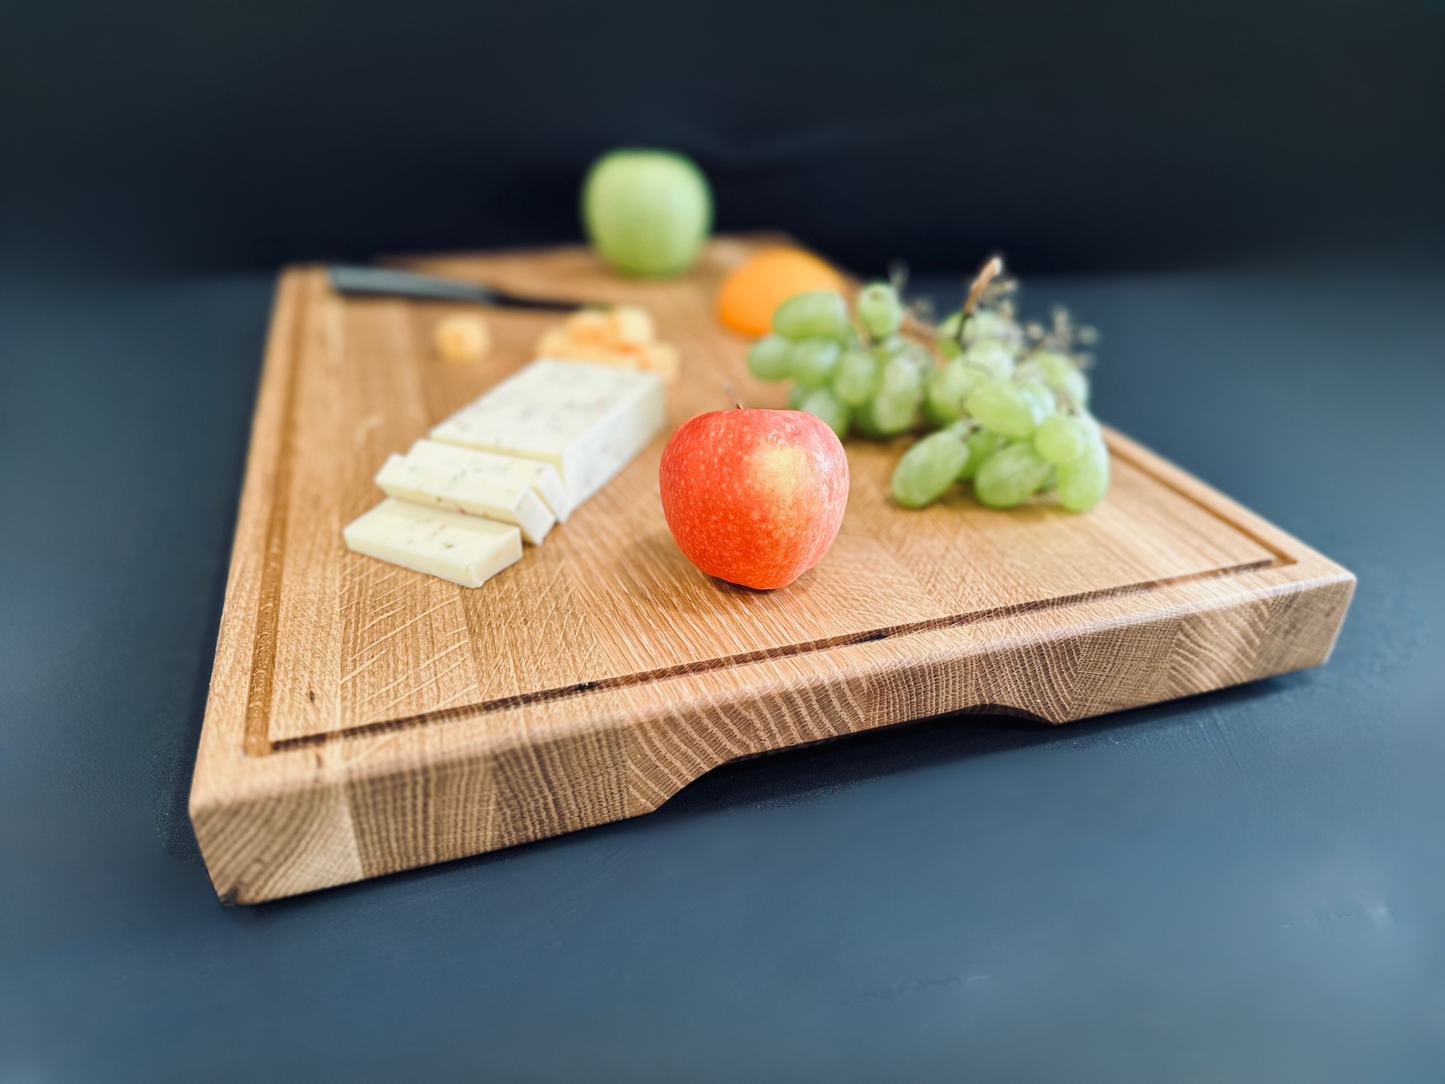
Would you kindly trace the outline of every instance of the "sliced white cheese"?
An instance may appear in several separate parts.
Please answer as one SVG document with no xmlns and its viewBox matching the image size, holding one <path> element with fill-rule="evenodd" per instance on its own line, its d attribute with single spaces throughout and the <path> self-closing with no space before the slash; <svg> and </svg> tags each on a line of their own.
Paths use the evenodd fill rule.
<svg viewBox="0 0 1445 1084">
<path fill-rule="evenodd" d="M 389 498 L 342 529 L 345 542 L 351 550 L 419 572 L 437 576 L 466 587 L 478 587 L 491 576 L 519 560 L 523 552 L 519 528 L 493 520 Z"/>
<path fill-rule="evenodd" d="M 406 460 L 446 470 L 465 471 L 469 477 L 473 475 L 523 482 L 529 485 L 559 522 L 565 522 L 570 511 L 567 501 L 566 489 L 556 468 L 550 463 L 487 452 L 424 439 L 415 442 L 406 456 Z"/>
<path fill-rule="evenodd" d="M 661 429 L 666 414 L 663 386 L 656 374 L 555 359 L 538 359 L 432 429 L 431 440 L 492 452 L 553 463 L 563 478 L 571 508 L 577 507 L 616 475 Z"/>
<path fill-rule="evenodd" d="M 518 526 L 525 541 L 539 545 L 556 520 L 528 483 L 475 471 L 466 462 L 442 465 L 409 456 L 391 455 L 375 478 L 377 485 L 390 497 L 479 516 Z M 449 448 L 464 457 L 484 454 Z"/>
</svg>

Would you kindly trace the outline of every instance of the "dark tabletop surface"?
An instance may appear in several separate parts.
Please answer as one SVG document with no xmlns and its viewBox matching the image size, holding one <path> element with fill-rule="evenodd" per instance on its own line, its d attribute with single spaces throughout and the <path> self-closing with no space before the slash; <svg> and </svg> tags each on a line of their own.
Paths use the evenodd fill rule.
<svg viewBox="0 0 1445 1084">
<path fill-rule="evenodd" d="M 221 907 L 196 859 L 184 794 L 208 679 L 271 286 L 265 275 L 117 282 L 10 274 L 0 279 L 0 1084 L 143 1081 L 678 1081 L 1439 1082 L 1445 1078 L 1445 586 L 1442 497 L 1445 469 L 1445 279 L 1226 275 L 1033 281 L 1024 308 L 1063 299 L 1106 333 L 1095 388 L 1099 414 L 1357 572 L 1360 586 L 1333 660 L 1322 669 L 1052 730 L 992 719 L 944 719 L 716 770 L 653 815 L 537 844 L 254 908 Z"/>
</svg>

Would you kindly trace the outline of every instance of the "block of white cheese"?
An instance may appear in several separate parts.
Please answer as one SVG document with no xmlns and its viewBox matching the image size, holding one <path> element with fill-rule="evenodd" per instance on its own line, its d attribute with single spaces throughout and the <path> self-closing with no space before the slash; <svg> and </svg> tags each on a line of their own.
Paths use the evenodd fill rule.
<svg viewBox="0 0 1445 1084">
<path fill-rule="evenodd" d="M 423 439 L 414 443 L 405 458 L 410 461 L 444 469 L 464 470 L 468 476 L 475 475 L 525 483 L 531 487 L 558 522 L 565 522 L 569 511 L 565 488 L 556 467 L 540 460 L 519 458 Z"/>
<path fill-rule="evenodd" d="M 430 439 L 489 452 L 552 463 L 558 470 L 566 487 L 570 509 L 576 507 L 602 487 L 650 442 L 664 424 L 665 404 L 662 382 L 655 374 L 554 359 L 538 359 L 432 429 Z"/>
<path fill-rule="evenodd" d="M 484 517 L 519 527 L 524 541 L 539 545 L 557 520 L 528 482 L 497 475 L 487 463 L 475 464 L 472 458 L 488 455 L 457 447 L 432 444 L 441 454 L 413 451 L 405 456 L 391 455 L 375 478 L 377 485 L 390 497 Z"/>
<path fill-rule="evenodd" d="M 389 498 L 342 529 L 345 542 L 351 550 L 419 572 L 437 576 L 466 587 L 480 587 L 488 578 L 519 560 L 523 554 L 519 527 L 484 518 Z"/>
</svg>

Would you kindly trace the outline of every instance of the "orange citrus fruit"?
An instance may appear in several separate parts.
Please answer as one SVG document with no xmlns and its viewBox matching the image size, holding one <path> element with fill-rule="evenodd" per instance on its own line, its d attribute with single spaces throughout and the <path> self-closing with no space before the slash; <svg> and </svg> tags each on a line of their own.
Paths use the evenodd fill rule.
<svg viewBox="0 0 1445 1084">
<path fill-rule="evenodd" d="M 801 249 L 779 247 L 763 250 L 728 275 L 720 287 L 717 300 L 717 316 L 725 326 L 746 334 L 760 336 L 769 333 L 773 312 L 782 302 L 799 293 L 821 289 L 842 290 L 846 284 L 843 276 L 828 263 Z"/>
</svg>

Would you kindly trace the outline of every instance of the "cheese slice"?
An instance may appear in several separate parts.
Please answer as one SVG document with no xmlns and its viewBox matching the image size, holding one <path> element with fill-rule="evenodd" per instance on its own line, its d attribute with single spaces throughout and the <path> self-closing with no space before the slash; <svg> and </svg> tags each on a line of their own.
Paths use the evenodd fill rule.
<svg viewBox="0 0 1445 1084">
<path fill-rule="evenodd" d="M 518 526 L 525 541 L 538 545 L 557 520 L 527 482 L 497 476 L 469 468 L 466 458 L 484 454 L 457 448 L 446 448 L 458 454 L 459 462 L 439 463 L 411 456 L 391 455 L 375 478 L 377 484 L 389 497 L 480 516 Z"/>
<path fill-rule="evenodd" d="M 437 576 L 466 587 L 480 587 L 488 578 L 519 560 L 523 552 L 519 527 L 480 517 L 389 498 L 342 529 L 345 542 L 351 550 L 419 572 Z"/>
<path fill-rule="evenodd" d="M 408 461 L 444 470 L 464 471 L 468 477 L 477 476 L 522 482 L 530 486 L 558 522 L 565 522 L 570 511 L 565 487 L 557 470 L 551 463 L 492 453 L 424 439 L 415 442 L 405 457 Z"/>
<path fill-rule="evenodd" d="M 532 363 L 432 429 L 430 439 L 490 452 L 548 462 L 556 466 L 566 487 L 570 509 L 576 507 L 614 477 L 660 431 L 666 415 L 662 381 L 653 373 L 610 368 L 586 363 L 543 358 Z"/>
</svg>

